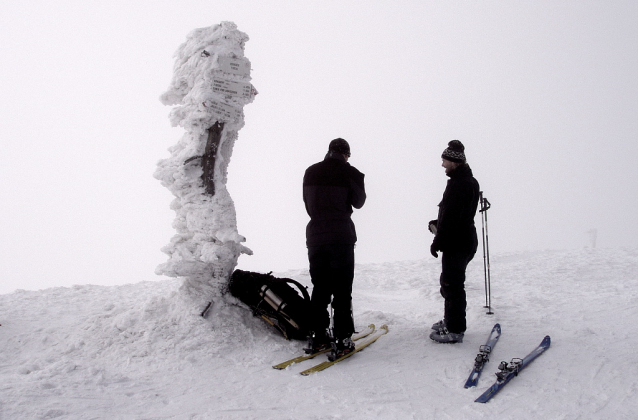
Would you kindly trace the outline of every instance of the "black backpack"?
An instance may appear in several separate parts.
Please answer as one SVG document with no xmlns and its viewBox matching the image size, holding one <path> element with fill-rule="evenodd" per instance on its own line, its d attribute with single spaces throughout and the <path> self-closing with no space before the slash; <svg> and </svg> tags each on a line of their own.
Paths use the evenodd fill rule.
<svg viewBox="0 0 638 420">
<path fill-rule="evenodd" d="M 253 310 L 253 314 L 260 317 L 283 334 L 286 339 L 294 339 L 303 340 L 307 339 L 309 332 L 309 321 L 310 297 L 305 287 L 297 281 L 287 278 L 275 278 L 271 273 L 265 274 L 239 270 L 235 270 L 230 278 L 229 287 L 230 293 L 247 305 Z M 297 290 L 297 289 L 301 292 L 301 297 Z"/>
</svg>

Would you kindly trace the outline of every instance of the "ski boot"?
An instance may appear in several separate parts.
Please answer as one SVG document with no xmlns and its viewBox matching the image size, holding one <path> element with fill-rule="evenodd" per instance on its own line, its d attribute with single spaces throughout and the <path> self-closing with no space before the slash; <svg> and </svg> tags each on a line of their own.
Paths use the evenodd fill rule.
<svg viewBox="0 0 638 420">
<path fill-rule="evenodd" d="M 320 333 L 310 332 L 310 335 L 308 337 L 307 345 L 304 349 L 305 354 L 312 354 L 327 350 L 331 348 L 331 342 L 329 337 L 326 331 Z"/>
<path fill-rule="evenodd" d="M 332 346 L 332 350 L 329 355 L 328 358 L 331 362 L 353 352 L 355 349 L 354 343 L 349 336 L 345 338 L 338 338 L 334 340 L 331 344 Z"/>
<path fill-rule="evenodd" d="M 445 320 L 439 320 L 439 321 L 433 324 L 431 328 L 433 330 L 437 331 L 441 329 L 446 327 L 446 325 Z"/>
<path fill-rule="evenodd" d="M 464 333 L 453 333 L 449 331 L 446 327 L 441 328 L 441 329 L 434 331 L 430 334 L 430 338 L 435 341 L 441 343 L 462 343 L 463 341 Z"/>
</svg>

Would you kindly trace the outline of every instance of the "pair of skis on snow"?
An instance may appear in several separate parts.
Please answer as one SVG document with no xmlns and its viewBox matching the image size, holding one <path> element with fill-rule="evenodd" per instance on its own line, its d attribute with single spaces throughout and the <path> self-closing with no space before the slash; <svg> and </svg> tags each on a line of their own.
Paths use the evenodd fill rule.
<svg viewBox="0 0 638 420">
<path fill-rule="evenodd" d="M 510 362 L 500 362 L 499 370 L 496 374 L 497 378 L 496 382 L 474 401 L 477 402 L 486 403 L 536 358 L 549 348 L 551 341 L 550 336 L 546 336 L 538 346 L 522 359 L 515 358 Z M 355 343 L 355 350 L 333 361 L 324 361 L 300 373 L 305 376 L 324 370 L 362 350 L 376 341 L 382 336 L 388 333 L 388 325 L 384 325 L 377 331 L 374 324 L 370 324 L 365 330 L 351 337 Z M 480 346 L 473 369 L 465 384 L 465 389 L 476 386 L 484 368 L 494 347 L 500 338 L 501 332 L 500 324 L 496 323 L 492 330 L 485 345 Z M 276 369 L 284 369 L 290 366 L 313 358 L 331 350 L 327 349 L 316 353 L 299 356 L 273 366 Z"/>
<path fill-rule="evenodd" d="M 377 331 L 374 324 L 370 324 L 364 331 L 353 335 L 352 339 L 355 343 L 355 350 L 333 361 L 325 361 L 299 373 L 305 376 L 324 370 L 362 350 L 377 340 L 382 336 L 388 333 L 388 328 L 386 324 L 382 326 Z M 274 369 L 284 369 L 292 365 L 315 357 L 321 354 L 329 352 L 331 349 L 326 349 L 315 353 L 299 356 L 281 363 L 273 366 Z"/>
<path fill-rule="evenodd" d="M 512 379 L 550 346 L 552 340 L 547 335 L 538 346 L 522 359 L 515 358 L 510 362 L 501 362 L 499 366 L 499 370 L 496 374 L 497 378 L 496 382 L 474 401 L 477 402 L 486 403 Z M 501 327 L 497 322 L 494 326 L 485 345 L 480 346 L 478 355 L 475 360 L 475 364 L 464 387 L 468 388 L 476 386 L 485 365 L 489 360 L 489 355 L 496 344 L 501 334 Z"/>
</svg>

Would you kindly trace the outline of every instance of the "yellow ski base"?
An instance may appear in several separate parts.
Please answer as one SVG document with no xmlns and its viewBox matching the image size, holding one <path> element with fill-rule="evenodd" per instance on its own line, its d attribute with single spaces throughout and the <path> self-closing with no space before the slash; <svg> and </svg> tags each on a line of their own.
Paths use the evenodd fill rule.
<svg viewBox="0 0 638 420">
<path fill-rule="evenodd" d="M 359 345 L 355 345 L 355 350 L 333 361 L 326 361 L 321 363 L 301 372 L 300 374 L 306 376 L 323 370 L 349 357 L 362 350 L 366 347 L 373 343 L 382 336 L 388 333 L 389 330 L 387 325 L 383 325 L 374 336 Z"/>
<path fill-rule="evenodd" d="M 274 369 L 282 370 L 292 365 L 315 357 L 318 355 L 323 354 L 332 350 L 329 348 L 315 353 L 300 356 L 281 363 L 273 366 Z M 375 324 L 369 324 L 367 329 L 358 334 L 352 337 L 353 341 L 359 340 L 368 336 L 375 331 Z"/>
</svg>

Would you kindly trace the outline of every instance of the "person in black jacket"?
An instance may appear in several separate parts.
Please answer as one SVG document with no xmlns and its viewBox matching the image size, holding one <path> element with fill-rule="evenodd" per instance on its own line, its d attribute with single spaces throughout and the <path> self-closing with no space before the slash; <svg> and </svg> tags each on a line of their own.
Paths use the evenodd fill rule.
<svg viewBox="0 0 638 420">
<path fill-rule="evenodd" d="M 310 220 L 306 229 L 306 242 L 308 250 L 309 270 L 313 286 L 310 317 L 311 331 L 306 351 L 310 353 L 332 346 L 333 350 L 332 357 L 337 357 L 353 350 L 354 346 L 350 338 L 354 331 L 351 297 L 354 274 L 354 246 L 357 239 L 354 223 L 350 218 L 354 208 L 359 209 L 364 205 L 366 198 L 363 174 L 348 163 L 350 148 L 346 140 L 339 138 L 330 141 L 328 153 L 323 160 L 307 168 L 303 180 L 303 198 Z M 332 339 L 328 333 L 330 318 L 327 308 L 330 303 L 333 311 L 333 332 Z"/>
<path fill-rule="evenodd" d="M 444 299 L 444 318 L 432 326 L 433 331 L 429 337 L 437 342 L 448 343 L 462 342 L 466 326 L 466 310 L 465 273 L 467 266 L 474 256 L 479 245 L 474 221 L 479 199 L 479 185 L 466 161 L 463 144 L 458 140 L 451 140 L 442 155 L 442 164 L 449 179 L 439 206 L 438 219 L 429 223 L 430 231 L 435 234 L 430 250 L 432 255 L 438 259 L 438 251 L 442 252 L 442 270 L 440 278 L 441 294 Z"/>
</svg>

